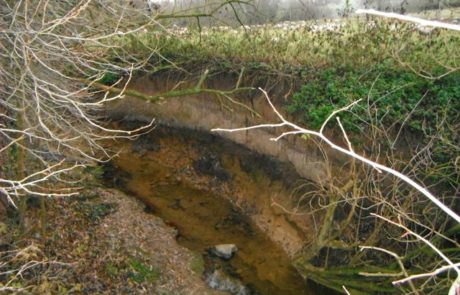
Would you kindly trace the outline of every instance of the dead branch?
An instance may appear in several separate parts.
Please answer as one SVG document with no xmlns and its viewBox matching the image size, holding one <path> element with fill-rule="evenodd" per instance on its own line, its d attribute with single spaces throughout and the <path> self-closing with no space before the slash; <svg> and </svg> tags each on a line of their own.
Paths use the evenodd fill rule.
<svg viewBox="0 0 460 295">
<path fill-rule="evenodd" d="M 357 154 L 351 149 L 346 149 L 339 146 L 326 137 L 323 132 L 325 127 L 332 117 L 338 113 L 349 109 L 360 101 L 357 101 L 339 110 L 333 112 L 325 121 L 321 127 L 319 132 L 303 128 L 293 123 L 286 120 L 280 113 L 272 103 L 268 95 L 264 90 L 259 88 L 259 90 L 263 92 L 270 106 L 277 116 L 281 121 L 281 123 L 269 124 L 263 124 L 246 127 L 230 129 L 217 128 L 211 130 L 214 132 L 238 132 L 252 130 L 254 129 L 267 128 L 290 127 L 292 130 L 284 132 L 277 137 L 270 139 L 273 141 L 277 141 L 288 135 L 294 135 L 305 134 L 318 137 L 332 148 L 364 163 L 375 169 L 380 173 L 384 171 L 400 179 L 424 195 L 442 210 L 455 220 L 460 223 L 460 216 L 456 214 L 453 210 L 448 207 L 432 194 L 424 187 L 400 172 L 371 160 L 363 156 Z"/>
</svg>

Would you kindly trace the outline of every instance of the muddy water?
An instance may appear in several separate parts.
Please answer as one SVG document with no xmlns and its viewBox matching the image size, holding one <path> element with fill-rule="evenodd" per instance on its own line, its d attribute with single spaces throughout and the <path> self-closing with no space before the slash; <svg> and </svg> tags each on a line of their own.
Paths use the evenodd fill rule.
<svg viewBox="0 0 460 295">
<path fill-rule="evenodd" d="M 115 161 L 116 185 L 120 188 L 141 198 L 153 212 L 178 229 L 178 240 L 180 244 L 207 257 L 206 249 L 217 244 L 229 243 L 236 244 L 239 250 L 230 261 L 211 266 L 225 269 L 232 276 L 238 278 L 256 294 L 326 294 L 312 290 L 291 265 L 290 260 L 285 251 L 264 233 L 259 228 L 245 213 L 252 211 L 249 205 L 231 200 L 228 196 L 237 192 L 232 183 L 237 178 L 236 174 L 242 174 L 241 170 L 235 169 L 235 161 L 232 157 L 213 153 L 193 138 L 182 138 L 168 135 L 163 131 L 136 142 L 123 143 L 123 151 Z M 273 190 L 281 190 L 282 183 L 271 180 L 259 172 L 249 178 L 257 178 L 257 183 L 265 183 Z"/>
</svg>

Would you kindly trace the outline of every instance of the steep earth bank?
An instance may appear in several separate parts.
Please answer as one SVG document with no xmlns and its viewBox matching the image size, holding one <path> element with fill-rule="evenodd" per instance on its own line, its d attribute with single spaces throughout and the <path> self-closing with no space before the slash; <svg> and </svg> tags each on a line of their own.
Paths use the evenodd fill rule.
<svg viewBox="0 0 460 295">
<path fill-rule="evenodd" d="M 260 116 L 255 115 L 244 108 L 230 102 L 224 97 L 208 93 L 168 98 L 158 104 L 127 96 L 123 99 L 109 104 L 106 110 L 108 117 L 116 119 L 148 121 L 155 117 L 157 123 L 172 126 L 207 132 L 214 128 L 231 128 L 242 127 L 264 123 L 276 123 L 280 122 L 268 104 L 263 92 L 255 90 L 232 94 L 232 98 L 246 105 L 259 114 Z M 294 137 L 287 137 L 276 142 L 269 140 L 279 135 L 282 129 L 277 129 L 259 129 L 246 132 L 226 133 L 220 133 L 221 136 L 261 154 L 273 157 L 280 161 L 292 164 L 299 175 L 304 178 L 319 182 L 323 182 L 328 173 L 328 162 L 344 163 L 346 158 L 324 146 L 320 146 L 313 141 L 307 141 Z M 136 90 L 146 95 L 157 95 L 172 90 L 176 90 L 194 86 L 196 82 L 187 80 L 182 81 L 178 73 L 156 75 L 146 75 L 135 79 L 129 84 L 129 88 Z M 222 74 L 204 82 L 203 88 L 228 90 L 234 88 L 238 81 L 233 76 Z M 279 86 L 269 85 L 264 86 L 273 88 L 269 95 L 279 110 L 283 113 L 284 98 L 292 88 L 286 89 L 281 82 Z"/>
</svg>

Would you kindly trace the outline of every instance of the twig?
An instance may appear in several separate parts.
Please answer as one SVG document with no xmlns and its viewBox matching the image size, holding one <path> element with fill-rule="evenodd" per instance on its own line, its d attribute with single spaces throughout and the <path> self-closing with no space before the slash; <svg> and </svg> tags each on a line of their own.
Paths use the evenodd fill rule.
<svg viewBox="0 0 460 295">
<path fill-rule="evenodd" d="M 360 273 L 361 275 L 368 276 L 372 276 L 376 275 L 381 276 L 399 276 L 403 275 L 407 277 L 408 275 L 403 263 L 401 257 L 395 253 L 386 249 L 378 247 L 372 246 L 360 246 L 360 250 L 362 251 L 366 249 L 369 249 L 383 252 L 394 257 L 398 263 L 399 266 L 401 270 L 401 273 L 395 274 L 385 274 L 377 273 L 379 274 L 373 273 L 372 274 L 366 273 Z M 419 294 L 413 283 L 409 280 L 409 285 L 412 290 L 414 294 L 418 295 Z"/>
<path fill-rule="evenodd" d="M 455 264 L 439 249 L 429 241 L 423 237 L 416 233 L 411 230 L 402 224 L 398 222 L 395 222 L 389 219 L 377 214 L 373 213 L 371 213 L 371 215 L 381 219 L 391 224 L 401 228 L 405 230 L 408 233 L 414 236 L 418 239 L 420 240 L 436 252 L 442 259 L 448 263 L 451 268 L 455 270 L 457 274 L 457 278 L 456 279 L 452 284 L 451 290 L 456 289 L 459 285 L 460 287 L 460 264 Z"/>
</svg>

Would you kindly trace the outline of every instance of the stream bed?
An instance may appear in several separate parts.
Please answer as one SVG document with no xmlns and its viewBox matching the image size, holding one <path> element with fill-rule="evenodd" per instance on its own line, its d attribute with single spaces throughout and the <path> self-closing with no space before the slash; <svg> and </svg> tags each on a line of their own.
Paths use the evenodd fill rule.
<svg viewBox="0 0 460 295">
<path fill-rule="evenodd" d="M 241 168 L 249 158 L 241 159 L 238 154 L 228 155 L 222 154 L 222 145 L 217 137 L 209 136 L 203 141 L 201 133 L 167 128 L 157 128 L 153 132 L 134 141 L 121 143 L 123 148 L 121 153 L 105 170 L 111 185 L 139 198 L 146 204 L 146 209 L 164 220 L 168 224 L 177 229 L 177 239 L 180 244 L 203 257 L 203 278 L 213 287 L 235 294 L 293 294 L 329 294 L 326 290 L 304 280 L 291 264 L 290 259 L 286 252 L 265 233 L 260 228 L 249 216 L 263 210 L 252 205 L 256 195 L 262 198 L 265 190 L 283 192 L 284 184 L 272 175 L 265 175 L 261 169 L 248 172 Z M 216 244 L 234 244 L 239 248 L 234 257 L 226 261 L 211 255 L 207 250 Z M 280 232 L 294 230 L 283 224 L 289 224 L 281 214 L 257 219 L 265 220 L 267 224 L 275 223 L 274 228 L 280 228 Z M 247 200 L 235 196 L 245 192 L 237 188 L 242 181 L 246 183 Z M 225 146 L 228 151 L 228 142 Z"/>
</svg>

